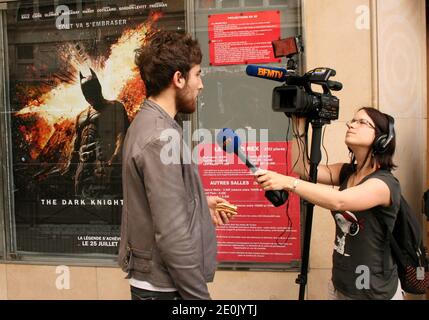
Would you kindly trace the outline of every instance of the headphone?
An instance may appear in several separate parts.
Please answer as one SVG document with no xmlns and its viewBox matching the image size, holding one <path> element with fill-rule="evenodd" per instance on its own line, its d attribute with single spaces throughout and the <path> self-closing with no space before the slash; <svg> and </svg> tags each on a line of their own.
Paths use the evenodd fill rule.
<svg viewBox="0 0 429 320">
<path fill-rule="evenodd" d="M 389 144 L 395 136 L 394 123 L 394 118 L 389 115 L 385 114 L 388 120 L 388 132 L 386 135 L 385 133 L 380 135 L 375 138 L 372 149 L 373 149 L 373 154 L 382 154 L 386 151 Z"/>
</svg>

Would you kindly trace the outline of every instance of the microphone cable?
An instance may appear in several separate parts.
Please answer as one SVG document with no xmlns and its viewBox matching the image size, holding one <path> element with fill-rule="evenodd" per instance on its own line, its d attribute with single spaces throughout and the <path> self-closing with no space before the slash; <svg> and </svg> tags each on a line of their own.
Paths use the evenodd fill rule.
<svg viewBox="0 0 429 320">
<path fill-rule="evenodd" d="M 290 195 L 287 200 L 285 208 L 286 208 L 286 212 L 287 224 L 285 228 L 281 233 L 276 239 L 276 241 L 277 245 L 282 246 L 286 246 L 289 240 L 292 230 L 293 225 L 292 220 L 290 216 L 289 209 L 290 199 Z M 285 163 L 286 167 L 286 174 L 289 174 L 288 169 L 288 159 L 289 145 L 286 149 L 286 159 Z M 288 118 L 288 128 L 286 134 L 286 141 L 288 141 L 289 134 L 290 132 L 290 128 L 292 123 L 290 118 Z M 286 237 L 282 242 L 282 238 L 283 238 L 286 233 Z M 294 166 L 291 170 L 291 173 L 293 170 Z"/>
<path fill-rule="evenodd" d="M 286 135 L 286 142 L 288 140 L 291 124 L 292 126 L 293 140 L 296 136 L 297 140 L 298 153 L 302 155 L 304 174 L 308 176 L 310 174 L 307 170 L 306 159 L 308 159 L 307 148 L 307 139 L 300 137 L 297 128 L 298 123 L 298 119 L 296 119 L 296 125 L 293 124 L 291 118 L 288 118 L 288 127 Z M 289 198 L 286 204 L 286 209 L 287 225 L 285 229 L 278 237 L 276 241 L 278 245 L 284 246 L 289 240 L 290 236 L 292 232 L 293 223 L 289 211 L 289 203 L 290 205 Z M 291 171 L 292 173 L 299 161 L 299 157 L 298 157 L 292 167 Z M 286 168 L 288 168 L 288 148 L 286 151 Z M 279 240 L 282 238 L 285 233 L 286 237 L 282 244 Z M 306 124 L 306 133 L 308 128 Z M 289 174 L 289 172 L 286 173 Z"/>
<path fill-rule="evenodd" d="M 328 153 L 326 148 L 324 144 L 324 140 L 326 128 L 325 126 L 324 129 L 322 133 L 322 146 L 325 152 L 326 156 L 326 166 L 328 170 L 330 176 L 331 184 L 332 188 L 335 188 L 334 181 L 333 183 L 333 178 L 331 170 L 329 166 Z"/>
</svg>

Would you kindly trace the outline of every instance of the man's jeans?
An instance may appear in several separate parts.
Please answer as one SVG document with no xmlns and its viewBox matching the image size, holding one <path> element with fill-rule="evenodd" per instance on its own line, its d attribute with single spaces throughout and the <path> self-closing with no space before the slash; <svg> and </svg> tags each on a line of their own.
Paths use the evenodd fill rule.
<svg viewBox="0 0 429 320">
<path fill-rule="evenodd" d="M 151 291 L 131 286 L 130 285 L 131 291 L 131 299 L 134 300 L 183 300 L 177 291 L 171 292 L 163 292 Z"/>
</svg>

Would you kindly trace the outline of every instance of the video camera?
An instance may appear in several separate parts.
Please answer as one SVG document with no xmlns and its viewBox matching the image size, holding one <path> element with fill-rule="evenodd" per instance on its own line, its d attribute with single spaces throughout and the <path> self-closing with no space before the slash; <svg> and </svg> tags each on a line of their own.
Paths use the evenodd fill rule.
<svg viewBox="0 0 429 320">
<path fill-rule="evenodd" d="M 308 72 L 301 76 L 296 73 L 297 63 L 294 58 L 303 50 L 300 36 L 278 40 L 272 42 L 275 58 L 288 57 L 287 70 L 282 68 L 274 67 L 264 67 L 249 65 L 246 70 L 247 75 L 283 82 L 285 83 L 281 86 L 273 88 L 272 103 L 272 109 L 276 112 L 284 112 L 289 118 L 294 114 L 298 116 L 304 116 L 311 120 L 319 120 L 323 123 L 330 123 L 331 120 L 337 120 L 339 115 L 339 99 L 331 94 L 331 90 L 338 91 L 342 89 L 342 83 L 328 79 L 336 75 L 336 71 L 329 68 L 317 68 Z M 314 92 L 311 87 L 312 84 L 320 85 L 323 89 L 323 93 Z"/>
</svg>

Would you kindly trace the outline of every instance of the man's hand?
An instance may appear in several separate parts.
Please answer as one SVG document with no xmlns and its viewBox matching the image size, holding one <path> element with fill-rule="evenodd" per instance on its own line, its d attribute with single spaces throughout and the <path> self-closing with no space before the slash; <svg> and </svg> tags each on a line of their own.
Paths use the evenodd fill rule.
<svg viewBox="0 0 429 320">
<path fill-rule="evenodd" d="M 229 223 L 233 216 L 232 214 L 223 210 L 216 210 L 216 205 L 222 203 L 230 204 L 229 202 L 224 199 L 219 197 L 211 196 L 212 197 L 207 197 L 207 200 L 210 211 L 211 217 L 213 222 L 216 226 L 220 226 Z"/>
</svg>

